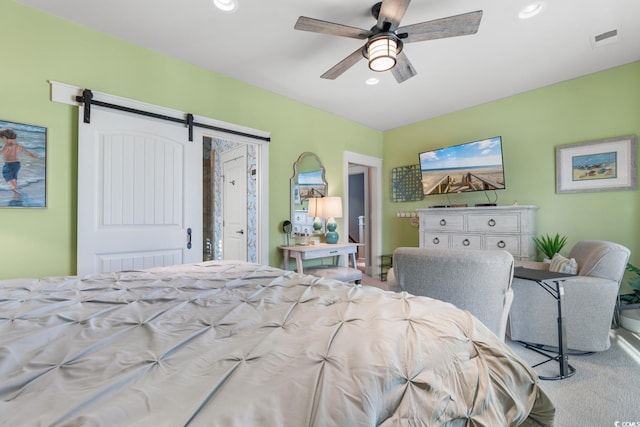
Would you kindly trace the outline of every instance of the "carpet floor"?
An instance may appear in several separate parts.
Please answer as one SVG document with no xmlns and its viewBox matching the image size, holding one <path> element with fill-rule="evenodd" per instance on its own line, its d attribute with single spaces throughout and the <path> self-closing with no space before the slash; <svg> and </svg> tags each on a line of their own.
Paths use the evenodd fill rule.
<svg viewBox="0 0 640 427">
<path fill-rule="evenodd" d="M 541 380 L 541 386 L 556 406 L 556 420 L 555 427 L 565 427 L 584 426 L 593 427 L 640 426 L 640 335 L 622 328 L 611 329 L 611 348 L 603 352 L 584 355 L 569 355 L 569 362 L 577 371 L 572 377 L 561 380 Z M 515 342 L 507 341 L 508 345 L 526 362 L 534 366 L 545 358 Z M 558 375 L 558 362 L 549 362 L 534 368 L 538 374 L 544 376 Z"/>
</svg>

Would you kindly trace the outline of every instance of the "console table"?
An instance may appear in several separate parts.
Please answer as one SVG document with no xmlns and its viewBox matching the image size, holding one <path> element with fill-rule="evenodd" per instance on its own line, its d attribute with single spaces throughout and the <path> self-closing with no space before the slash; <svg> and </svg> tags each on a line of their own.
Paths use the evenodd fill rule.
<svg viewBox="0 0 640 427">
<path fill-rule="evenodd" d="M 279 247 L 283 252 L 285 269 L 289 269 L 289 261 L 290 257 L 294 258 L 296 262 L 296 268 L 298 273 L 303 273 L 303 260 L 319 259 L 323 258 L 338 257 L 348 254 L 352 268 L 356 269 L 356 255 L 358 244 L 354 243 L 345 243 L 329 244 L 323 243 L 318 245 L 298 245 L 288 246 L 284 245 Z"/>
<path fill-rule="evenodd" d="M 536 249 L 533 238 L 536 234 L 535 214 L 538 207 L 529 205 L 516 205 L 512 206 L 464 207 L 417 209 L 419 217 L 419 247 L 431 248 L 474 249 L 484 250 L 491 249 L 502 249 L 511 253 L 516 260 L 527 260 L 534 261 L 536 257 Z"/>
<path fill-rule="evenodd" d="M 575 373 L 575 368 L 569 364 L 568 360 L 565 319 L 563 315 L 564 295 L 564 289 L 562 284 L 566 278 L 575 276 L 571 274 L 552 272 L 546 270 L 530 269 L 522 267 L 516 267 L 514 270 L 514 277 L 532 281 L 536 283 L 548 292 L 557 302 L 557 307 L 558 351 L 557 355 L 551 355 L 539 346 L 521 341 L 520 343 L 526 347 L 548 358 L 544 361 L 532 366 L 534 368 L 550 361 L 557 360 L 559 364 L 559 375 L 550 377 L 546 376 L 540 376 L 539 378 L 545 380 L 555 380 L 568 378 Z"/>
</svg>

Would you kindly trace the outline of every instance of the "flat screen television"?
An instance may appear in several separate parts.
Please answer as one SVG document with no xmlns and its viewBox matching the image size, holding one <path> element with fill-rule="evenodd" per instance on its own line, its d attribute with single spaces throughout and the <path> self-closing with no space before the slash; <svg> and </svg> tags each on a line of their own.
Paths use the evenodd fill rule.
<svg viewBox="0 0 640 427">
<path fill-rule="evenodd" d="M 429 195 L 446 194 L 505 189 L 505 184 L 502 149 L 502 140 L 501 135 L 489 138 L 419 153 L 419 158 L 423 195 Z"/>
</svg>

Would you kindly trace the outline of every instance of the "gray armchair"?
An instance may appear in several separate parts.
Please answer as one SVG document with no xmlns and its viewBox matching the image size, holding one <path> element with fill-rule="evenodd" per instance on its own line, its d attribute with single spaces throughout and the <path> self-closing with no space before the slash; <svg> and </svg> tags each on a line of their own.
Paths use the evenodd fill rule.
<svg viewBox="0 0 640 427">
<path fill-rule="evenodd" d="M 604 351 L 610 347 L 609 332 L 612 322 L 620 285 L 630 253 L 627 248 L 619 244 L 603 241 L 590 240 L 577 242 L 570 252 L 569 258 L 574 258 L 578 265 L 578 275 L 564 281 L 564 322 L 568 349 L 586 352 Z M 514 298 L 509 319 L 509 336 L 513 340 L 557 348 L 558 344 L 557 325 L 557 301 L 535 282 L 514 278 L 513 283 Z M 548 264 L 538 263 L 524 266 L 536 268 L 548 268 Z"/>
<path fill-rule="evenodd" d="M 467 310 L 504 341 L 507 320 L 512 299 L 511 283 L 513 276 L 514 259 L 510 253 L 500 250 L 458 250 L 402 247 L 395 250 L 393 257 L 393 268 L 388 272 L 387 281 L 390 290 L 405 291 L 414 295 L 426 296 L 448 302 L 463 310 Z"/>
</svg>

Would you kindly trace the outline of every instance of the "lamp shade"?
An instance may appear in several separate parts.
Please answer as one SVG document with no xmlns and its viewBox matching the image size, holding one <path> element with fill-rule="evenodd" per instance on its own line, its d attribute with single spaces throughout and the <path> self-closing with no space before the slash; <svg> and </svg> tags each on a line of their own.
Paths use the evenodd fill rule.
<svg viewBox="0 0 640 427">
<path fill-rule="evenodd" d="M 339 218 L 343 216 L 342 209 L 342 201 L 341 197 L 327 197 L 320 199 L 321 201 L 322 216 L 329 218 Z"/>
<path fill-rule="evenodd" d="M 311 217 L 324 217 L 322 210 L 323 203 L 322 202 L 323 198 L 309 198 L 308 201 L 308 216 Z"/>
<path fill-rule="evenodd" d="M 393 38 L 384 36 L 373 40 L 367 45 L 367 51 L 369 62 L 369 67 L 371 70 L 379 72 L 386 71 L 392 68 L 396 65 L 397 43 Z"/>
</svg>

